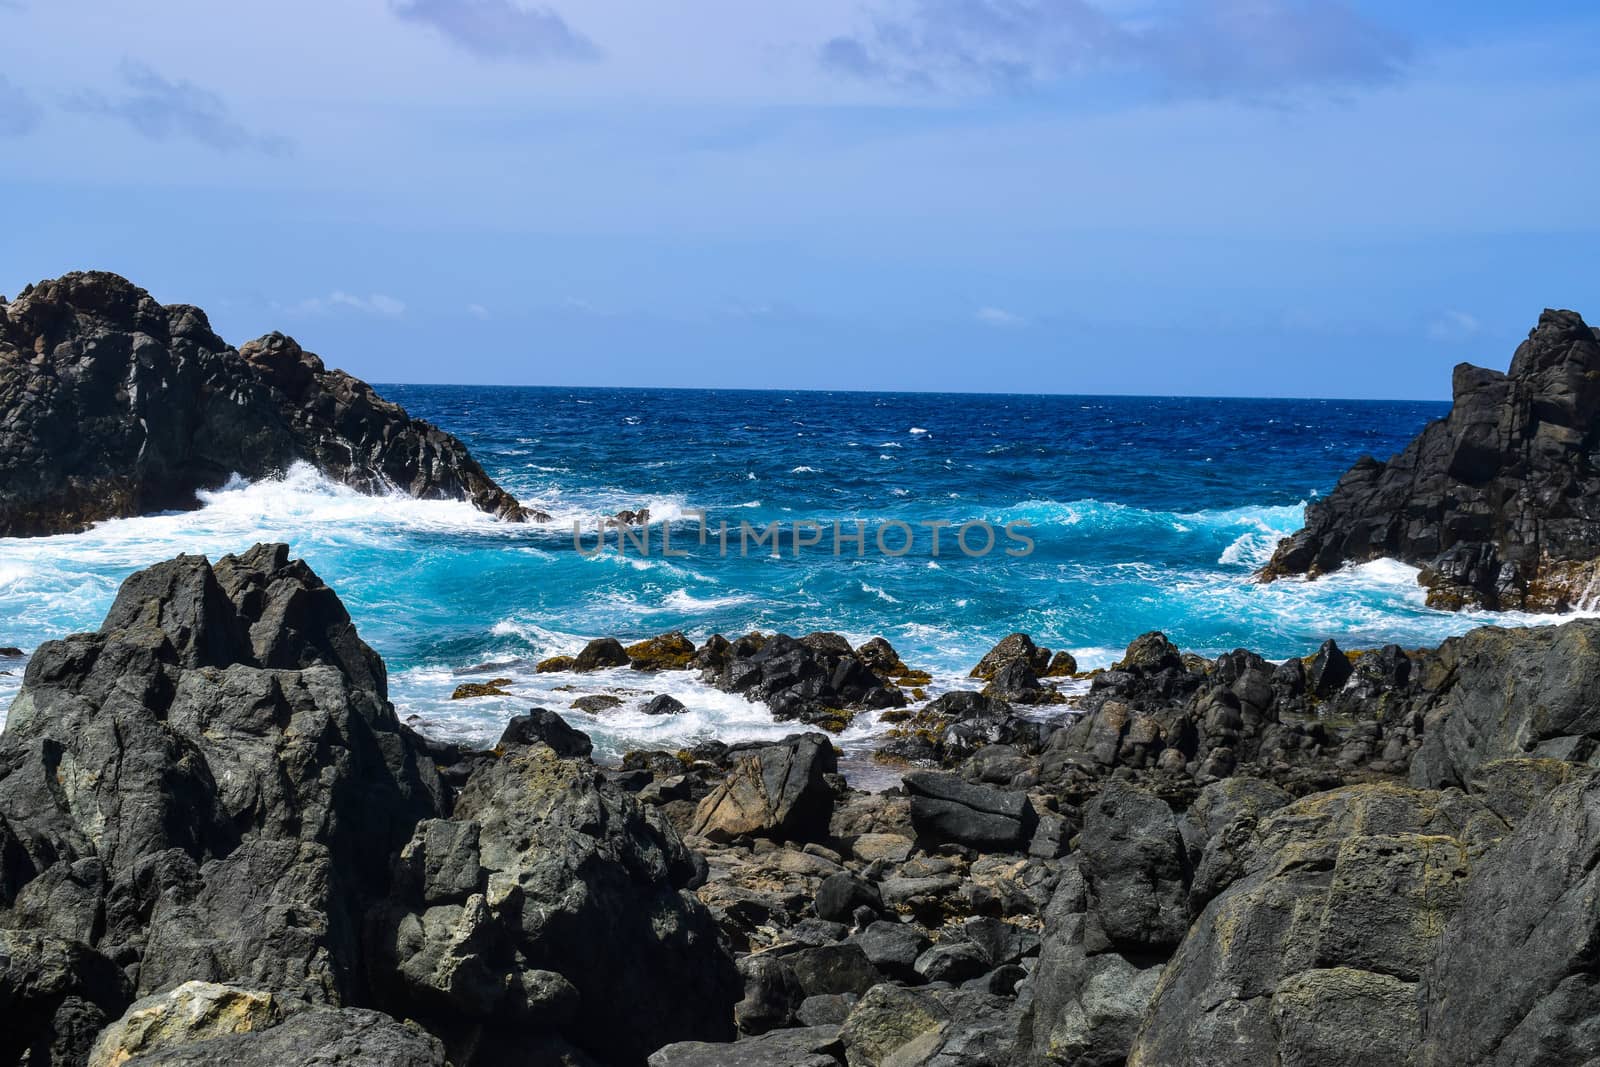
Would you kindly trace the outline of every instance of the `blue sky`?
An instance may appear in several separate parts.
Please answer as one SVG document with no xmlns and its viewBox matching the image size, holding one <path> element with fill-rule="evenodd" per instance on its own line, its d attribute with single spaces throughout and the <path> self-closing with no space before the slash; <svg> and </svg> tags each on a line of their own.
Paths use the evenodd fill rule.
<svg viewBox="0 0 1600 1067">
<path fill-rule="evenodd" d="M 203 0 L 0 0 L 0 293 L 76 268 L 116 269 L 168 302 L 198 303 L 233 343 L 281 328 L 337 365 L 376 381 L 1445 398 L 1456 361 L 1503 366 L 1544 305 L 1574 307 L 1600 321 L 1596 262 L 1600 17 L 1582 3 L 1375 3 L 1314 0 L 863 0 L 529 3 L 524 0 L 354 0 L 242 5 Z"/>
</svg>

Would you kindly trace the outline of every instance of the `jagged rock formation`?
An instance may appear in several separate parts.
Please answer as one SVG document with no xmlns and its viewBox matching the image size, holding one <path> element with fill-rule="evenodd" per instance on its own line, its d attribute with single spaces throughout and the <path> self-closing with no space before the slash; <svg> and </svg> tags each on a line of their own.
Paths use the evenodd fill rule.
<svg viewBox="0 0 1600 1067">
<path fill-rule="evenodd" d="M 1585 597 L 1600 570 L 1600 337 L 1573 311 L 1546 310 L 1515 354 L 1507 374 L 1462 363 L 1454 369 L 1452 411 L 1429 425 L 1404 451 L 1385 462 L 1362 456 L 1327 497 L 1308 506 L 1305 528 L 1283 541 L 1261 574 L 1264 581 L 1290 575 L 1317 576 L 1345 565 L 1389 556 L 1419 566 L 1433 606 L 1453 609 L 1472 606 L 1547 612 L 1565 610 Z"/>
<path fill-rule="evenodd" d="M 220 487 L 233 473 L 252 478 L 281 473 L 300 460 L 367 494 L 400 490 L 422 498 L 461 499 L 504 519 L 522 521 L 532 516 L 488 477 L 459 440 L 381 398 L 367 384 L 324 363 L 277 332 L 234 349 L 217 337 L 201 309 L 186 305 L 160 306 L 148 293 L 115 274 L 85 271 L 31 286 L 9 304 L 0 299 L 0 536 L 26 536 L 75 531 L 102 519 L 197 507 L 196 490 Z"/>
<path fill-rule="evenodd" d="M 45 643 L 34 654 L 0 740 L 0 1060 L 34 1064 L 83 1064 L 100 1032 L 123 1018 L 107 1048 L 146 1041 L 134 1062 L 310 1062 L 319 1052 L 343 1062 L 480 1065 L 508 1062 L 508 1048 L 549 1062 L 638 1063 L 667 1041 L 730 1036 L 739 980 L 705 909 L 689 892 L 704 872 L 669 825 L 574 756 L 582 746 L 528 717 L 496 752 L 467 755 L 423 740 L 399 723 L 387 698 L 384 663 L 360 638 L 335 593 L 278 544 L 217 561 L 185 555 L 129 577 L 98 632 Z M 160 1016 L 227 1015 L 148 1000 L 183 988 L 207 1004 L 270 1002 L 258 1028 L 197 1034 L 156 1025 Z M 421 1020 L 434 1036 L 411 1034 L 390 1016 Z"/>
</svg>

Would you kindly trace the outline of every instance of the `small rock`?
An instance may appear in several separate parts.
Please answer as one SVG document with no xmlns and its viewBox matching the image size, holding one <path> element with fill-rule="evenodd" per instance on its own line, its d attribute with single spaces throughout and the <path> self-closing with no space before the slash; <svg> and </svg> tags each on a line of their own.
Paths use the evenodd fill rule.
<svg viewBox="0 0 1600 1067">
<path fill-rule="evenodd" d="M 578 698 L 572 702 L 571 708 L 591 714 L 621 706 L 622 702 L 620 698 L 609 694 L 591 694 Z"/>
<path fill-rule="evenodd" d="M 465 683 L 455 688 L 450 699 L 457 700 L 493 696 L 507 696 L 512 695 L 503 688 L 513 683 L 511 678 L 497 678 L 485 683 Z"/>
<path fill-rule="evenodd" d="M 502 746 L 515 744 L 528 745 L 541 743 L 549 745 L 561 758 L 587 758 L 592 754 L 593 746 L 588 735 L 572 727 L 557 713 L 541 708 L 533 708 L 527 714 L 514 717 L 507 725 L 499 741 Z"/>
<path fill-rule="evenodd" d="M 686 706 L 680 701 L 669 694 L 659 694 L 647 703 L 640 711 L 644 714 L 653 716 L 681 714 L 687 710 Z"/>
<path fill-rule="evenodd" d="M 847 872 L 840 872 L 825 879 L 816 894 L 814 906 L 818 917 L 837 922 L 852 922 L 856 909 L 863 906 L 876 911 L 883 907 L 881 895 L 876 888 Z"/>
<path fill-rule="evenodd" d="M 577 672 L 591 672 L 607 668 L 627 666 L 630 661 L 627 653 L 619 641 L 614 638 L 600 638 L 589 642 L 581 652 L 574 658 L 570 669 Z"/>
</svg>

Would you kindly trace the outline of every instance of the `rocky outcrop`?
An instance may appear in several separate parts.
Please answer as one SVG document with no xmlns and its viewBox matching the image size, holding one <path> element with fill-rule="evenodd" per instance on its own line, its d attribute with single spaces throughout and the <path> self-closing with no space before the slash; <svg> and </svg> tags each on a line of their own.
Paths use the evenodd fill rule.
<svg viewBox="0 0 1600 1067">
<path fill-rule="evenodd" d="M 1483 804 L 1462 796 L 1373 784 L 1317 794 L 1268 814 L 1249 835 L 1235 879 L 1207 905 L 1162 972 L 1129 1055 L 1130 1067 L 1188 1063 L 1260 1064 L 1353 1062 L 1341 1057 L 1358 1050 L 1368 1062 L 1413 1063 L 1421 1039 L 1415 987 L 1454 911 L 1475 863 L 1506 828 Z M 1355 1043 L 1339 1022 L 1366 1019 Z"/>
<path fill-rule="evenodd" d="M 1580 620 L 1561 626 L 1523 629 L 1481 628 L 1445 643 L 1434 656 L 1442 682 L 1430 697 L 1424 741 L 1411 762 L 1410 775 L 1412 783 L 1429 787 L 1466 786 L 1486 763 L 1513 757 L 1549 758 L 1576 763 L 1589 762 L 1600 745 L 1600 711 L 1593 696 L 1600 691 L 1600 620 Z"/>
<path fill-rule="evenodd" d="M 1459 894 L 1459 903 L 1440 937 L 1437 951 L 1422 973 L 1419 1002 L 1426 1039 L 1417 1062 L 1423 1067 L 1465 1064 L 1523 1065 L 1542 1067 L 1593 1062 L 1600 1054 L 1600 985 L 1594 971 L 1593 955 L 1600 924 L 1594 903 L 1600 892 L 1600 780 L 1586 770 L 1577 780 L 1550 793 L 1482 863 Z"/>
<path fill-rule="evenodd" d="M 148 293 L 114 274 L 85 271 L 31 286 L 10 303 L 0 302 L 0 537 L 72 532 L 102 519 L 197 507 L 196 490 L 219 488 L 234 474 L 254 478 L 284 473 L 294 462 L 307 462 L 332 478 L 367 493 L 402 491 L 421 498 L 465 500 L 498 517 L 521 522 L 531 515 L 489 478 L 459 440 L 379 397 L 367 384 L 324 363 L 276 332 L 235 350 L 214 334 L 203 311 L 190 305 L 159 305 Z"/>
<path fill-rule="evenodd" d="M 834 798 L 827 777 L 837 772 L 837 759 L 830 742 L 821 734 L 797 735 L 780 744 L 755 747 L 739 755 L 721 784 L 698 804 L 691 833 L 720 843 L 753 836 L 805 842 L 826 836 Z"/>
<path fill-rule="evenodd" d="M 1342 477 L 1330 495 L 1307 506 L 1305 527 L 1281 543 L 1261 577 L 1314 576 L 1351 564 L 1388 556 L 1419 566 L 1430 604 L 1439 607 L 1563 611 L 1587 598 L 1600 565 L 1600 338 L 1575 312 L 1546 310 L 1504 373 L 1464 364 L 1454 368 L 1452 412 L 1427 426 L 1405 450 L 1385 462 L 1364 456 Z"/>
<path fill-rule="evenodd" d="M 43 644 L 34 654 L 0 740 L 0 1009 L 8 1020 L 0 1050 L 8 1062 L 84 1064 L 96 1040 L 110 1062 L 321 1062 L 494 1065 L 514 1054 L 550 1062 L 638 1064 L 667 1041 L 729 1037 L 740 983 L 707 909 L 692 894 L 705 872 L 669 823 L 587 762 L 588 740 L 547 711 L 515 719 L 495 753 L 465 753 L 414 735 L 395 720 L 382 661 L 362 641 L 336 595 L 280 544 L 217 560 L 183 556 L 126 580 L 99 631 Z M 419 1019 L 431 1034 L 395 1018 Z"/>
<path fill-rule="evenodd" d="M 842 636 L 821 631 L 796 639 L 784 634 L 771 635 L 751 634 L 730 642 L 715 636 L 697 653 L 690 665 L 702 667 L 702 679 L 720 689 L 764 702 L 780 721 L 796 720 L 835 732 L 842 730 L 858 710 L 903 707 L 907 697 L 896 685 L 879 676 Z M 873 647 L 865 656 L 881 662 L 894 654 Z"/>
</svg>

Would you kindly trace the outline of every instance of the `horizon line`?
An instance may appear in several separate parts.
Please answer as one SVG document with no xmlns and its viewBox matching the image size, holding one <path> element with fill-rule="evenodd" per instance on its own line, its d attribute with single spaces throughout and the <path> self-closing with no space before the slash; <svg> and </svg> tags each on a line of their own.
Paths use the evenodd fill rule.
<svg viewBox="0 0 1600 1067">
<path fill-rule="evenodd" d="M 574 385 L 372 380 L 368 383 L 376 388 L 393 386 L 520 390 L 591 390 L 601 392 L 807 393 L 894 396 L 1011 397 L 1085 399 L 1283 401 L 1394 404 L 1430 404 L 1453 405 L 1453 399 L 1427 399 L 1423 398 L 1208 394 L 1021 392 L 923 389 L 894 389 L 727 386 Z"/>
</svg>

